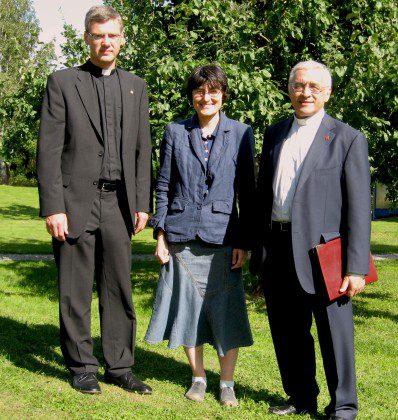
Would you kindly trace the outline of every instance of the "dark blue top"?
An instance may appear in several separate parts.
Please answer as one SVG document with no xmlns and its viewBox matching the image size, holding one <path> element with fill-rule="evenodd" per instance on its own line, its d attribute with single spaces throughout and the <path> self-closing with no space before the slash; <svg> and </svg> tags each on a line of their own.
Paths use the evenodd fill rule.
<svg viewBox="0 0 398 420">
<path fill-rule="evenodd" d="M 165 231 L 167 240 L 171 242 L 183 242 L 199 238 L 210 244 L 226 244 L 243 249 L 249 249 L 251 244 L 252 214 L 254 210 L 255 173 L 254 168 L 254 136 L 250 126 L 228 118 L 221 111 L 219 126 L 207 161 L 205 161 L 203 141 L 197 115 L 184 121 L 167 125 L 160 151 L 160 168 L 156 192 L 156 213 L 154 217 L 155 238 L 159 227 Z M 239 200 L 239 213 L 237 206 Z"/>
<path fill-rule="evenodd" d="M 206 172 L 208 168 L 208 161 L 210 157 L 212 147 L 217 135 L 219 125 L 218 123 L 215 129 L 212 134 L 205 137 L 202 134 L 203 149 L 204 155 L 204 159 L 206 163 Z M 204 194 L 207 194 L 211 183 L 209 178 L 206 178 L 204 187 L 205 191 Z"/>
</svg>

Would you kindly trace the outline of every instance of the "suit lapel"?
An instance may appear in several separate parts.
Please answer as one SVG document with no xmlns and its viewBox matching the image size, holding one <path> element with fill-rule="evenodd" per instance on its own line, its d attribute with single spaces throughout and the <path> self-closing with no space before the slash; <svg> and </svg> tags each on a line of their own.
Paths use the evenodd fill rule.
<svg viewBox="0 0 398 420">
<path fill-rule="evenodd" d="M 333 131 L 335 125 L 332 118 L 326 114 L 325 115 L 316 134 L 313 142 L 309 149 L 308 153 L 304 160 L 303 164 L 303 168 L 299 178 L 295 195 L 299 191 L 316 167 L 317 163 L 329 149 L 330 145 L 334 139 L 335 135 Z"/>
<path fill-rule="evenodd" d="M 123 72 L 117 70 L 119 78 L 121 90 L 122 104 L 122 143 L 125 142 L 128 137 L 129 132 L 133 118 L 134 112 L 134 107 L 135 103 L 134 99 L 135 92 L 133 84 L 133 80 L 128 73 Z"/>
<path fill-rule="evenodd" d="M 287 137 L 293 122 L 293 116 L 289 118 L 288 118 L 283 125 L 275 138 L 273 147 L 271 148 L 272 158 L 273 169 L 272 173 L 275 174 L 277 167 L 282 146 L 284 141 Z"/>
<path fill-rule="evenodd" d="M 79 68 L 76 83 L 76 87 L 79 95 L 84 107 L 95 130 L 99 139 L 103 142 L 101 126 L 100 120 L 100 116 L 97 107 L 93 106 L 93 104 L 98 104 L 98 99 L 95 94 L 95 90 L 93 86 L 90 73 Z"/>
<path fill-rule="evenodd" d="M 203 172 L 206 168 L 206 163 L 204 159 L 203 146 L 201 136 L 201 132 L 198 120 L 196 114 L 188 121 L 187 128 L 189 131 L 188 135 L 189 141 L 196 157 L 197 157 L 201 164 Z"/>
<path fill-rule="evenodd" d="M 214 172 L 217 163 L 219 162 L 221 153 L 224 150 L 228 143 L 229 139 L 228 133 L 230 130 L 229 124 L 229 120 L 224 113 L 220 112 L 220 121 L 218 131 L 212 147 L 209 160 L 208 165 L 209 172 Z"/>
</svg>

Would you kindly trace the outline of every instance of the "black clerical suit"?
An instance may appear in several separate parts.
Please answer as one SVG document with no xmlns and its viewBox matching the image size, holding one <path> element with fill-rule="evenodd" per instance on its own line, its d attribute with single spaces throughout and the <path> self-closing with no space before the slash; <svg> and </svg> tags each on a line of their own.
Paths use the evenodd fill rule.
<svg viewBox="0 0 398 420">
<path fill-rule="evenodd" d="M 90 314 L 94 273 L 98 290 L 102 344 L 106 368 L 109 374 L 118 376 L 130 370 L 133 362 L 136 322 L 132 298 L 130 277 L 131 259 L 131 236 L 133 232 L 135 212 L 149 212 L 151 168 L 151 149 L 147 92 L 145 82 L 136 76 L 119 69 L 113 70 L 110 75 L 103 75 L 101 70 L 89 61 L 82 66 L 58 71 L 49 77 L 42 108 L 40 132 L 37 158 L 41 217 L 65 212 L 67 217 L 69 233 L 65 242 L 53 239 L 53 248 L 59 276 L 60 324 L 61 346 L 67 367 L 74 374 L 98 371 L 98 362 L 93 353 L 93 344 L 90 331 Z"/>
</svg>

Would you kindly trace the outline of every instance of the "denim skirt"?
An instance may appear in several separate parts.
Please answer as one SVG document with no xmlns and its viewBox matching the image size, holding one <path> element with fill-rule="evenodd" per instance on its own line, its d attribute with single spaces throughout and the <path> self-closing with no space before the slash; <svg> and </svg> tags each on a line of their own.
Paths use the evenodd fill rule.
<svg viewBox="0 0 398 420">
<path fill-rule="evenodd" d="M 170 261 L 161 267 L 158 285 L 152 315 L 145 338 L 148 343 L 155 344 L 167 339 L 169 348 L 174 349 L 180 346 L 193 347 L 208 343 L 214 346 L 220 356 L 224 356 L 229 349 L 252 345 L 253 341 L 246 308 L 241 269 L 231 270 L 232 248 L 228 246 L 212 246 L 196 240 L 179 244 L 169 244 Z"/>
</svg>

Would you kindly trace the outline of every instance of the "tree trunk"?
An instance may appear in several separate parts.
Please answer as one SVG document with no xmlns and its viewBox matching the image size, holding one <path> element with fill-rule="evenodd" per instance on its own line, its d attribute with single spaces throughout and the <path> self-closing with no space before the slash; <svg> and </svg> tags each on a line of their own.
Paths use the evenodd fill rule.
<svg viewBox="0 0 398 420">
<path fill-rule="evenodd" d="M 9 185 L 10 181 L 10 168 L 8 164 L 2 160 L 0 160 L 0 183 L 3 184 Z"/>
</svg>

